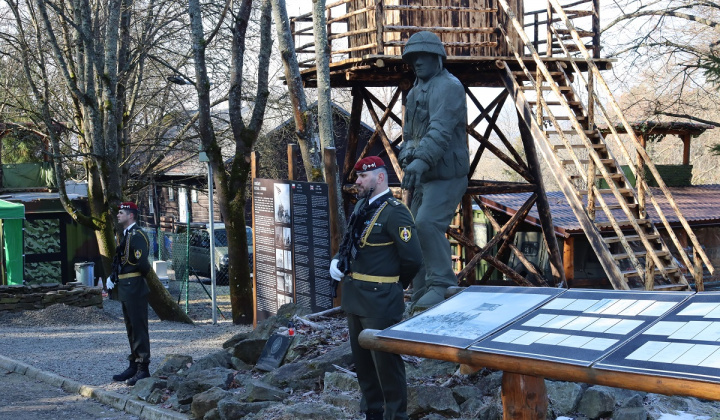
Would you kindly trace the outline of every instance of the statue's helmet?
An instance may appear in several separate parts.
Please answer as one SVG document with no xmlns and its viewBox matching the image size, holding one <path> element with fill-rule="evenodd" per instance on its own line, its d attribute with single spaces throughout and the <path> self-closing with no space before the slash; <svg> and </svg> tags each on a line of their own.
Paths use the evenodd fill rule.
<svg viewBox="0 0 720 420">
<path fill-rule="evenodd" d="M 439 37 L 432 32 L 422 31 L 423 32 L 418 32 L 412 35 L 407 42 L 404 48 L 402 56 L 403 60 L 411 64 L 412 64 L 410 58 L 413 54 L 422 52 L 435 54 L 441 57 L 444 61 L 447 57 L 445 49 Z"/>
</svg>

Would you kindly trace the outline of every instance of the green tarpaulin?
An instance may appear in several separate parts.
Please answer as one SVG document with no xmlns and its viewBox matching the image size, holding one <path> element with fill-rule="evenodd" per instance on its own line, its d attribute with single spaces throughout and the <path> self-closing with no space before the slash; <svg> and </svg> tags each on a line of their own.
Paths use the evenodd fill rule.
<svg viewBox="0 0 720 420">
<path fill-rule="evenodd" d="M 23 285 L 23 220 L 25 216 L 25 209 L 24 205 L 0 200 L 0 218 L 2 221 L 2 233 L 7 283 L 9 285 Z"/>
</svg>

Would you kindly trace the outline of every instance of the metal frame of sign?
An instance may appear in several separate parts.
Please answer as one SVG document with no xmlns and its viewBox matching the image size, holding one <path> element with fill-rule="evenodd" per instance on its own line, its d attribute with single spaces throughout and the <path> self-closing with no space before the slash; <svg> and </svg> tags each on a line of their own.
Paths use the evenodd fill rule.
<svg viewBox="0 0 720 420">
<path fill-rule="evenodd" d="M 507 354 L 534 359 L 554 361 L 583 366 L 590 366 L 594 362 L 621 346 L 630 339 L 647 328 L 660 317 L 667 313 L 691 296 L 693 292 L 668 292 L 573 289 L 533 311 L 495 334 L 469 347 L 469 350 Z"/>
<path fill-rule="evenodd" d="M 417 315 L 380 332 L 377 336 L 417 342 L 435 344 L 459 348 L 466 348 L 473 343 L 489 335 L 532 310 L 565 292 L 565 289 L 537 287 L 475 286 L 471 286 L 460 293 Z"/>
<path fill-rule="evenodd" d="M 720 383 L 720 292 L 707 292 L 694 295 L 615 351 L 596 363 L 593 368 L 603 370 L 633 372 Z"/>
</svg>

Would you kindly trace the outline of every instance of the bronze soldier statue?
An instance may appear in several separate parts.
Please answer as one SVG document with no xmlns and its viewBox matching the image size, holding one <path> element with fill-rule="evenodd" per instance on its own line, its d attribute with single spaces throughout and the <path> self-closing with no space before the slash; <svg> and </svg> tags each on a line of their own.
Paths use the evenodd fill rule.
<svg viewBox="0 0 720 420">
<path fill-rule="evenodd" d="M 443 300 L 446 288 L 458 284 L 452 266 L 450 245 L 445 233 L 468 186 L 469 156 L 467 144 L 467 110 L 464 88 L 460 81 L 443 67 L 446 52 L 441 41 L 435 34 L 424 31 L 411 36 L 403 50 L 403 58 L 415 70 L 416 80 L 408 95 L 403 130 L 403 146 L 398 158 L 405 172 L 402 184 L 403 189 L 413 189 L 410 211 L 414 214 L 425 265 L 413 280 L 413 296 L 414 310 L 425 309 Z"/>
</svg>

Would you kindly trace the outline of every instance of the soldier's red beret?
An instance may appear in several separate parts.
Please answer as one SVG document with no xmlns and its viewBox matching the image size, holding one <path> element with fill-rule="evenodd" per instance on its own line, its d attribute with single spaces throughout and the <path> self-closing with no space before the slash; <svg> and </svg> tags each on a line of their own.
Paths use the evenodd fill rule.
<svg viewBox="0 0 720 420">
<path fill-rule="evenodd" d="M 377 156 L 369 156 L 360 160 L 355 164 L 354 169 L 358 173 L 362 172 L 371 171 L 385 166 L 383 160 Z"/>
<path fill-rule="evenodd" d="M 138 210 L 138 209 L 137 205 L 133 202 L 122 202 L 119 207 L 119 209 Z"/>
</svg>

